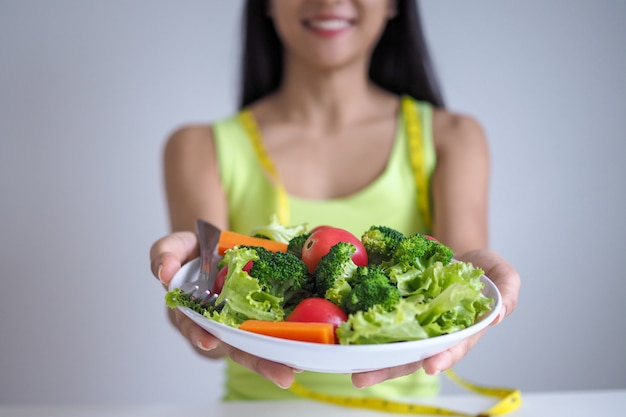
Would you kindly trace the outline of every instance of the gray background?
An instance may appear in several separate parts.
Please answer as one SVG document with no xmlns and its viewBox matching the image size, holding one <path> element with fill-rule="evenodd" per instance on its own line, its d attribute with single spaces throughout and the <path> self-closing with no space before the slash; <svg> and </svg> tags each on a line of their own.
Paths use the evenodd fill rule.
<svg viewBox="0 0 626 417">
<path fill-rule="evenodd" d="M 149 273 L 149 245 L 168 230 L 160 166 L 163 141 L 181 123 L 213 120 L 235 111 L 240 1 L 161 0 L 105 1 L 63 0 L 0 0 L 0 335 L 0 403 L 196 403 L 214 401 L 221 393 L 220 366 L 199 359 L 165 319 L 162 289 Z M 626 227 L 625 173 L 626 91 L 626 3 L 621 0 L 426 1 L 424 19 L 450 107 L 480 118 L 492 143 L 491 243 L 518 268 L 524 281 L 518 309 L 503 325 L 492 329 L 456 368 L 461 375 L 484 384 L 515 386 L 527 391 L 626 388 L 624 313 L 624 234 Z M 444 393 L 456 390 L 446 382 Z"/>
</svg>

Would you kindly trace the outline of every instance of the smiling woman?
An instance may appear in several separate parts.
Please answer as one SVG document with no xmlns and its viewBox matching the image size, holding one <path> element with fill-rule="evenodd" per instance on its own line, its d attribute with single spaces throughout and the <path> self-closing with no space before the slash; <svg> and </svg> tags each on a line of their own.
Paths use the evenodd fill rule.
<svg viewBox="0 0 626 417">
<path fill-rule="evenodd" d="M 344 65 L 357 65 L 361 68 L 366 68 L 369 58 L 371 51 L 380 37 L 388 20 L 395 15 L 395 1 L 370 0 L 357 2 L 339 2 L 331 8 L 321 8 L 313 2 L 302 5 L 297 2 L 289 2 L 276 6 L 270 3 L 268 13 L 272 19 L 278 36 L 283 40 L 286 52 L 285 59 L 293 60 L 284 69 L 291 69 L 299 65 L 332 72 L 336 67 Z M 301 72 L 290 70 L 285 76 L 296 75 Z"/>
<path fill-rule="evenodd" d="M 285 407 L 294 415 L 361 415 L 359 410 L 334 409 L 310 402 L 214 404 L 224 393 L 225 360 L 210 360 L 194 352 L 195 342 L 212 343 L 201 329 L 173 326 L 164 318 L 163 287 L 147 268 L 147 246 L 169 230 L 161 165 L 163 138 L 183 122 L 210 123 L 236 112 L 241 95 L 237 80 L 244 1 L 152 0 L 81 2 L 75 0 L 0 1 L 0 260 L 3 282 L 0 303 L 0 415 L 21 415 L 18 404 L 34 404 L 32 415 L 61 416 L 149 414 L 154 408 L 113 405 L 169 402 L 182 405 L 168 415 L 182 414 L 202 397 L 198 412 L 206 413 L 207 404 L 219 415 L 239 415 L 236 410 L 268 416 Z M 449 109 L 478 117 L 489 136 L 493 163 L 489 198 L 490 242 L 525 275 L 521 306 L 500 326 L 490 329 L 456 366 L 459 375 L 484 383 L 525 387 L 523 415 L 623 415 L 624 394 L 616 402 L 584 390 L 626 389 L 623 354 L 626 350 L 626 332 L 605 330 L 622 328 L 626 310 L 622 260 L 626 230 L 626 194 L 624 190 L 626 111 L 625 1 L 554 0 L 550 2 L 485 0 L 477 1 L 420 1 L 420 11 Z M 353 229 L 351 218 L 405 218 L 412 184 L 408 179 L 386 199 L 387 214 L 364 196 L 347 196 L 357 208 L 332 224 Z M 378 45 L 395 32 L 407 6 L 397 2 L 397 16 L 389 21 Z M 443 377 L 439 404 L 455 403 L 448 397 L 458 389 Z M 291 214 L 313 201 L 294 199 L 300 190 L 289 189 Z M 581 230 L 591 230 L 596 238 L 580 257 Z M 374 54 L 399 52 L 411 40 L 401 36 L 396 48 L 376 48 Z M 389 69 L 403 72 L 414 55 L 405 53 Z M 161 275 L 166 282 L 177 265 L 166 256 Z M 403 77 L 394 75 L 375 79 L 388 90 Z M 375 190 L 386 189 L 395 177 L 391 168 L 389 178 L 375 178 Z M 572 315 L 573 299 L 592 314 Z M 401 140 L 391 153 L 397 162 L 405 151 Z M 374 59 L 369 69 L 380 71 L 388 59 Z M 39 307 L 31 309 L 18 294 L 27 294 Z M 260 59 L 283 52 L 259 48 Z M 186 232 L 181 241 L 194 245 L 193 232 Z M 358 171 L 343 173 L 367 184 Z M 245 233 L 251 230 L 242 220 L 233 218 Z M 542 392 L 572 390 L 570 396 Z M 463 395 L 472 404 L 486 399 Z M 251 70 L 276 63 L 266 59 Z M 95 297 L 70 297 L 74 294 L 99 294 Z M 406 126 L 400 113 L 395 126 Z M 233 168 L 237 177 L 249 169 Z M 424 83 L 417 81 L 406 87 L 417 88 Z M 168 370 L 176 367 L 176 382 Z M 272 25 L 262 12 L 259 20 Z"/>
<path fill-rule="evenodd" d="M 183 126 L 169 138 L 164 151 L 165 184 L 172 232 L 193 231 L 196 219 L 204 219 L 223 229 L 249 234 L 277 213 L 281 224 L 333 225 L 358 235 L 374 224 L 384 224 L 407 235 L 429 234 L 452 248 L 460 260 L 469 259 L 487 272 L 503 294 L 498 322 L 515 308 L 520 277 L 513 268 L 487 246 L 488 149 L 484 132 L 476 119 L 446 110 L 433 73 L 415 0 L 312 0 L 246 1 L 240 112 L 207 125 Z M 378 369 L 346 375 L 306 372 L 247 353 L 206 333 L 179 310 L 174 319 L 184 336 L 211 358 L 227 357 L 226 400 L 298 398 L 292 391 L 282 389 L 295 382 L 310 389 L 356 396 L 399 397 L 437 394 L 440 382 L 436 374 L 454 365 L 473 345 L 483 333 L 458 341 L 437 355 Z M 153 271 L 166 284 L 178 269 L 196 253 L 196 241 L 182 252 L 170 252 L 178 233 L 155 242 L 152 249 Z"/>
</svg>

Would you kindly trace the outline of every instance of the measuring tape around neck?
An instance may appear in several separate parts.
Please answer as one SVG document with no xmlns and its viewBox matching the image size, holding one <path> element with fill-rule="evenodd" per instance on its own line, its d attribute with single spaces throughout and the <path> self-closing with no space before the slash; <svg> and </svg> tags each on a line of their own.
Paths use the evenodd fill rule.
<svg viewBox="0 0 626 417">
<path fill-rule="evenodd" d="M 401 104 L 402 108 L 402 113 L 405 119 L 406 131 L 406 136 L 408 143 L 408 152 L 414 179 L 414 183 L 416 190 L 417 207 L 427 228 L 432 231 L 432 223 L 430 201 L 430 196 L 429 177 L 426 172 L 424 154 L 422 140 L 423 133 L 421 120 L 413 99 L 408 96 L 403 96 Z"/>
<path fill-rule="evenodd" d="M 289 206 L 288 195 L 277 170 L 266 151 L 263 144 L 259 129 L 253 116 L 250 110 L 244 110 L 239 113 L 238 118 L 250 138 L 258 159 L 275 187 L 276 199 L 276 216 L 281 224 L 286 225 L 290 225 L 289 214 Z"/>
<path fill-rule="evenodd" d="M 403 96 L 401 100 L 402 112 L 405 119 L 406 129 L 406 135 L 408 143 L 408 151 L 416 189 L 417 206 L 424 223 L 429 230 L 432 226 L 430 203 L 430 193 L 429 180 L 424 163 L 424 156 L 422 140 L 422 128 L 418 110 L 409 96 Z M 276 214 L 280 222 L 285 225 L 289 225 L 289 206 L 288 195 L 276 168 L 265 149 L 258 126 L 250 110 L 246 109 L 239 113 L 238 118 L 251 141 L 259 161 L 275 187 L 276 197 Z"/>
<path fill-rule="evenodd" d="M 456 383 L 471 391 L 484 395 L 499 398 L 498 402 L 490 408 L 477 414 L 468 413 L 436 406 L 418 404 L 416 403 L 395 401 L 381 398 L 340 396 L 313 391 L 295 381 L 289 389 L 300 397 L 345 407 L 366 409 L 399 414 L 428 415 L 434 415 L 468 417 L 476 417 L 499 416 L 509 413 L 520 407 L 522 402 L 520 390 L 498 387 L 487 387 L 474 384 L 462 379 L 451 370 L 446 370 L 445 374 Z"/>
</svg>

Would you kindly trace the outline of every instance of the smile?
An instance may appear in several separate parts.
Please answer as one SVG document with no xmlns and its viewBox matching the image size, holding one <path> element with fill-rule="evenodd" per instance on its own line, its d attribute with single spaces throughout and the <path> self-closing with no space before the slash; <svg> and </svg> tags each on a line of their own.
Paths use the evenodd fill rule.
<svg viewBox="0 0 626 417">
<path fill-rule="evenodd" d="M 324 20 L 309 20 L 304 23 L 308 26 L 315 29 L 331 31 L 341 30 L 347 28 L 351 26 L 351 21 L 344 19 L 326 19 Z"/>
</svg>

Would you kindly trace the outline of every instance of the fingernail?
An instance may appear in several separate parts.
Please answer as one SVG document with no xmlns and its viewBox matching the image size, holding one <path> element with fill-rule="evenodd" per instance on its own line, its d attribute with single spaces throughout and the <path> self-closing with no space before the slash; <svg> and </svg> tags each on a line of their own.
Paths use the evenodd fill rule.
<svg viewBox="0 0 626 417">
<path fill-rule="evenodd" d="M 196 345 L 200 350 L 204 351 L 208 351 L 212 350 L 212 349 L 204 345 L 201 340 L 198 340 L 196 343 Z"/>
<path fill-rule="evenodd" d="M 303 370 L 302 369 L 294 368 L 293 367 L 293 372 L 296 373 L 303 373 Z"/>
<path fill-rule="evenodd" d="M 288 389 L 290 385 L 288 384 L 284 385 L 280 383 L 282 382 L 277 381 L 273 381 L 279 388 L 284 389 Z"/>
<path fill-rule="evenodd" d="M 164 265 L 160 264 L 157 271 L 157 277 L 161 283 L 165 285 L 165 283 L 162 279 L 161 277 L 161 273 Z"/>
<path fill-rule="evenodd" d="M 498 324 L 502 322 L 506 315 L 506 307 L 504 306 L 502 306 L 501 310 L 498 316 L 496 322 L 495 320 L 495 324 Z"/>
</svg>

